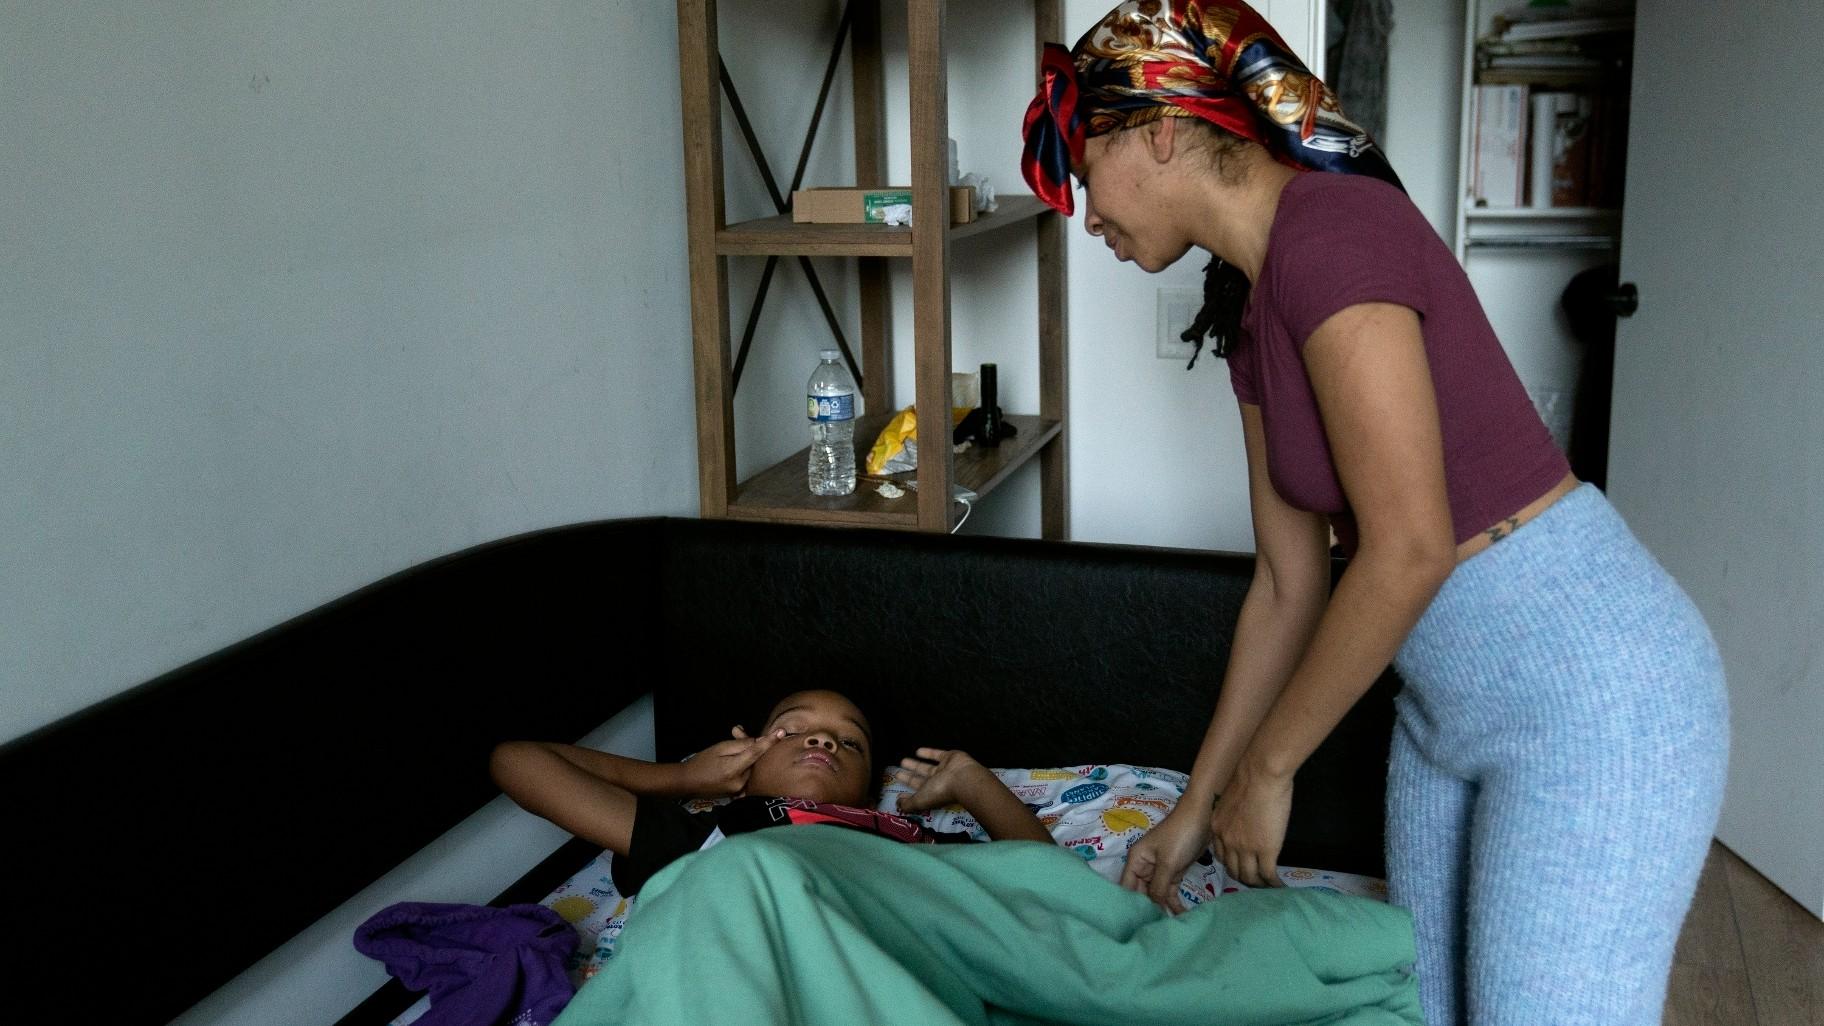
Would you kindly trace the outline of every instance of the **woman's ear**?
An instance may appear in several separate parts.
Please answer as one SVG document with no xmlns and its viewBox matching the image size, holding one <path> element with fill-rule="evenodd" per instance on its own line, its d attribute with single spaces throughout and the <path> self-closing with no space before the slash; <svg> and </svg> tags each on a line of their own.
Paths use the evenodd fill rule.
<svg viewBox="0 0 1824 1026">
<path fill-rule="evenodd" d="M 1181 140 L 1176 139 L 1178 132 L 1177 117 L 1166 116 L 1158 118 L 1145 126 L 1146 138 L 1150 153 L 1156 163 L 1163 164 L 1170 162 Z"/>
</svg>

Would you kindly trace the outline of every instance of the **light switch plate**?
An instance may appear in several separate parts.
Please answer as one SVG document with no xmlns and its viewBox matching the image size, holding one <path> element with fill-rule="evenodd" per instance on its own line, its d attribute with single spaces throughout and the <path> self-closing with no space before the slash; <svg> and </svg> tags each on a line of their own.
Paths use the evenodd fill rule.
<svg viewBox="0 0 1824 1026">
<path fill-rule="evenodd" d="M 1189 328 L 1203 305 L 1203 292 L 1199 289 L 1173 288 L 1160 288 L 1157 292 L 1157 322 L 1156 355 L 1159 359 L 1187 362 L 1192 358 L 1195 348 L 1192 343 L 1181 340 L 1180 335 Z"/>
</svg>

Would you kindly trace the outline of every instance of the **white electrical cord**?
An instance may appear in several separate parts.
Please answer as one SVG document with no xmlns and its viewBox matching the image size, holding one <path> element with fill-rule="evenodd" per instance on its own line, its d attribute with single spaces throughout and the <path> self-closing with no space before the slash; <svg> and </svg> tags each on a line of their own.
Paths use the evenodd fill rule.
<svg viewBox="0 0 1824 1026">
<path fill-rule="evenodd" d="M 973 509 L 973 500 L 959 495 L 955 500 L 965 505 L 965 512 L 963 516 L 952 529 L 950 533 L 953 534 L 957 533 L 972 513 Z"/>
<path fill-rule="evenodd" d="M 973 503 L 979 497 L 978 493 L 960 486 L 953 486 L 953 500 L 965 506 L 965 512 L 962 518 L 951 529 L 950 534 L 956 534 L 969 518 L 973 511 Z M 913 491 L 917 490 L 917 480 L 910 480 L 905 483 L 907 488 Z"/>
</svg>

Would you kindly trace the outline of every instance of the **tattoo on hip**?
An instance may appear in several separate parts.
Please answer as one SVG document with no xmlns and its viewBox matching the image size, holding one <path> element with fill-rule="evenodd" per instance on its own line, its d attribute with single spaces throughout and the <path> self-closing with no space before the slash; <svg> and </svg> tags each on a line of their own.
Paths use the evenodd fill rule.
<svg viewBox="0 0 1824 1026">
<path fill-rule="evenodd" d="M 1484 531 L 1491 543 L 1498 542 L 1512 534 L 1520 524 L 1518 518 L 1511 516 L 1502 522 Z"/>
</svg>

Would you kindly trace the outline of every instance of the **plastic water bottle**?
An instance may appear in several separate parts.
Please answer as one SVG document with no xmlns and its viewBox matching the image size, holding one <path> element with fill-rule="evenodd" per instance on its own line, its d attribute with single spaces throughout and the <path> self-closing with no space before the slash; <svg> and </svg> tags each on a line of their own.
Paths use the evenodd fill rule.
<svg viewBox="0 0 1824 1026">
<path fill-rule="evenodd" d="M 808 461 L 809 490 L 814 495 L 837 496 L 853 493 L 856 481 L 854 427 L 856 387 L 837 350 L 827 349 L 820 352 L 820 363 L 811 376 L 807 386 L 811 439 Z"/>
</svg>

